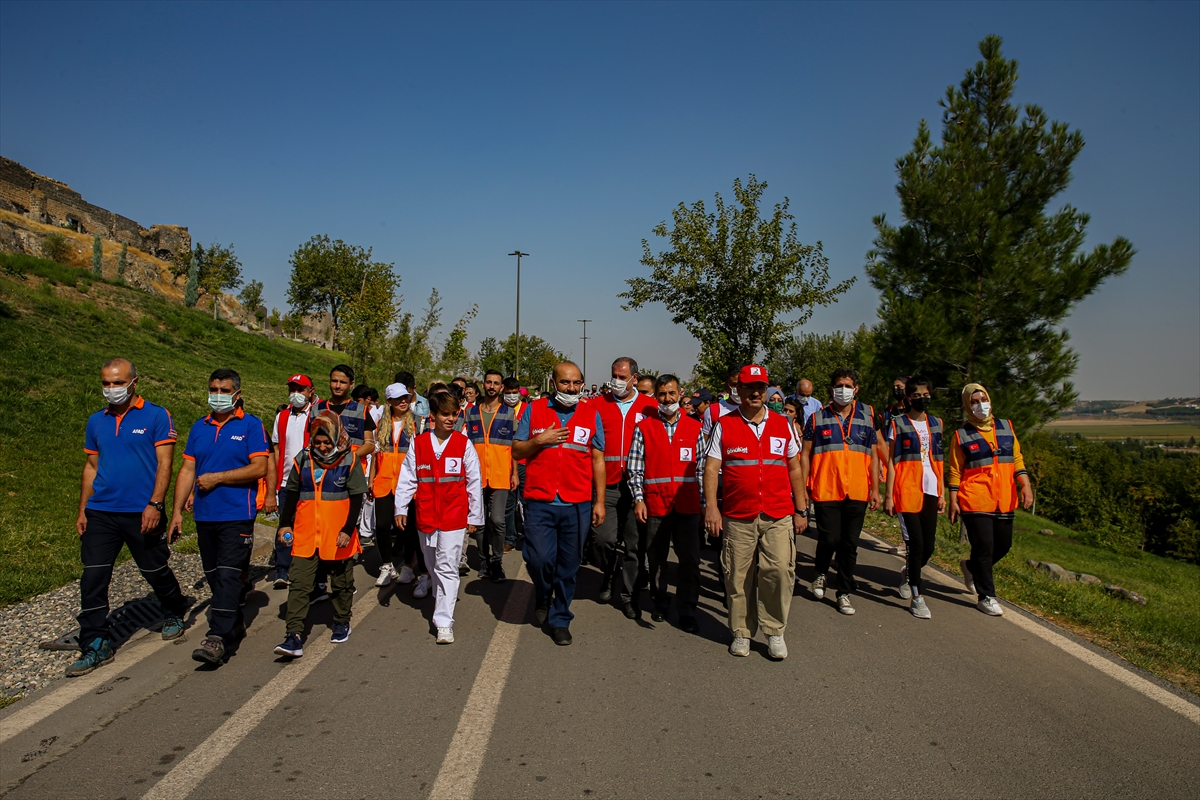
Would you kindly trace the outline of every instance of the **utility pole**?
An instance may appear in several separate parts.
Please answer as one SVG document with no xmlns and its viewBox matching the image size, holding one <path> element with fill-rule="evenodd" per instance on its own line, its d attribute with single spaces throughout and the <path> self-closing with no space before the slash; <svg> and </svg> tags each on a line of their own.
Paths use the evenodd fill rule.
<svg viewBox="0 0 1200 800">
<path fill-rule="evenodd" d="M 589 319 L 580 319 L 576 321 L 583 323 L 583 336 L 581 337 L 583 341 L 583 359 L 582 370 L 584 379 L 586 384 L 587 377 L 586 360 L 587 341 L 588 339 L 586 327 L 588 323 L 594 321 Z"/>
<path fill-rule="evenodd" d="M 516 368 L 514 374 L 518 381 L 520 380 L 519 374 L 520 364 L 520 272 L 521 258 L 529 256 L 529 253 L 523 253 L 518 249 L 508 255 L 517 257 L 516 311 L 516 337 L 515 341 L 516 349 Z"/>
</svg>

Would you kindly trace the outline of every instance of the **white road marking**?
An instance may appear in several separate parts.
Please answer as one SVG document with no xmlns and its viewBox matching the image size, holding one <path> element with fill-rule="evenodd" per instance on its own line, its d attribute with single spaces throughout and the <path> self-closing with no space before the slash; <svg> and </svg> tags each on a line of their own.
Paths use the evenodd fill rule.
<svg viewBox="0 0 1200 800">
<path fill-rule="evenodd" d="M 127 650 L 123 646 L 117 653 L 114 663 L 81 677 L 68 679 L 55 690 L 0 720 L 0 745 L 8 740 L 112 679 L 117 677 L 130 669 L 165 645 L 170 643 L 156 636 L 153 641 L 137 644 Z M 113 666 L 119 667 L 114 671 Z"/>
<path fill-rule="evenodd" d="M 204 779 L 282 700 L 338 646 L 331 643 L 327 637 L 313 635 L 305 645 L 305 655 L 284 668 L 212 734 L 169 772 L 143 796 L 143 800 L 160 800 L 184 798 L 192 793 Z M 378 606 L 379 602 L 370 602 L 356 620 L 360 623 Z M 372 593 L 363 598 L 373 600 L 377 595 Z"/>
<path fill-rule="evenodd" d="M 1038 637 L 1160 704 L 1180 714 L 1193 723 L 1200 724 L 1200 708 L 1138 675 L 1125 667 L 1101 656 L 1047 627 L 1027 618 L 1020 613 L 1004 614 L 1003 619 Z M 939 570 L 931 569 L 929 573 L 938 583 L 954 588 L 962 588 L 962 582 L 942 574 Z M 871 534 L 864 534 L 887 546 L 887 542 Z"/>
<path fill-rule="evenodd" d="M 505 605 L 457 726 L 455 733 L 429 796 L 430 800 L 448 800 L 471 797 L 486 753 L 502 693 L 506 684 L 532 587 L 523 562 L 513 590 Z"/>
</svg>

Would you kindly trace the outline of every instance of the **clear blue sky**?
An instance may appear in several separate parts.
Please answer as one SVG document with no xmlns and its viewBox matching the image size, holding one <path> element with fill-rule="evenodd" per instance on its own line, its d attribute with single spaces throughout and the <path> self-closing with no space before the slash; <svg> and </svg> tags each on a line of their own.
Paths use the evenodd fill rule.
<svg viewBox="0 0 1200 800">
<path fill-rule="evenodd" d="M 897 218 L 894 161 L 907 150 L 922 116 L 938 128 L 938 98 L 978 59 L 977 42 L 990 32 L 1004 36 L 1006 56 L 1020 61 L 1019 98 L 1082 130 L 1087 142 L 1063 201 L 1091 213 L 1090 243 L 1127 236 L 1139 251 L 1129 272 L 1080 305 L 1067 323 L 1081 357 L 1076 382 L 1084 399 L 1200 395 L 1200 3 L 690 4 L 319 3 L 67 4 L 0 3 L 0 153 L 77 188 L 87 200 L 142 222 L 186 224 L 200 241 L 234 242 L 248 277 L 264 281 L 269 303 L 283 308 L 290 252 L 317 232 L 369 247 L 401 273 L 406 309 L 417 310 L 433 285 L 443 293 L 448 322 L 479 302 L 468 344 L 513 330 L 514 248 L 524 249 L 522 329 L 580 357 L 580 318 L 589 317 L 589 378 L 602 381 L 611 358 L 628 353 L 654 369 L 690 373 L 697 347 L 658 305 L 634 314 L 618 308 L 625 278 L 642 273 L 640 240 L 679 203 L 729 194 L 733 178 L 754 173 L 769 183 L 768 200 L 790 196 L 802 241 L 823 240 L 835 279 L 858 274 L 859 284 L 838 304 L 815 314 L 807 329 L 823 332 L 874 322 L 877 297 L 862 273 L 877 212 Z"/>
</svg>

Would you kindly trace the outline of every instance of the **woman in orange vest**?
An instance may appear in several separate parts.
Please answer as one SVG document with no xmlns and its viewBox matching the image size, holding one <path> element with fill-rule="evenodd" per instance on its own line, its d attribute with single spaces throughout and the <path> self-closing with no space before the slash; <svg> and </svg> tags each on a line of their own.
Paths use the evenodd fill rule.
<svg viewBox="0 0 1200 800">
<path fill-rule="evenodd" d="M 406 528 L 409 503 L 415 500 L 417 529 L 426 563 L 431 569 L 435 599 L 433 619 L 438 644 L 454 643 L 454 613 L 460 581 L 458 566 L 466 533 L 472 533 L 484 523 L 479 461 L 475 449 L 466 435 L 454 429 L 460 410 L 458 398 L 449 392 L 430 393 L 429 401 L 434 421 L 433 429 L 416 437 L 404 458 L 396 487 L 395 500 L 398 511 L 394 520 L 398 526 Z"/>
<path fill-rule="evenodd" d="M 1000 616 L 1004 612 L 997 601 L 993 578 L 993 566 L 1007 554 L 1011 547 L 1014 515 L 1019 497 L 1022 506 L 1027 510 L 1033 506 L 1033 493 L 1015 432 L 1010 421 L 993 418 L 990 395 L 980 383 L 970 383 L 963 389 L 962 399 L 967 421 L 953 436 L 948 461 L 949 519 L 954 523 L 961 515 L 971 546 L 971 557 L 960 562 L 967 590 L 978 595 L 977 609 L 989 615 Z"/>
<path fill-rule="evenodd" d="M 376 431 L 376 453 L 371 468 L 370 484 L 375 498 L 376 545 L 382 563 L 376 585 L 382 587 L 398 580 L 402 585 L 414 581 L 414 571 L 411 562 L 418 547 L 414 528 L 401 530 L 394 527 L 395 507 L 395 488 L 403 461 L 413 440 L 424 428 L 423 421 L 418 421 L 411 410 L 413 394 L 403 383 L 392 383 L 385 388 L 385 407 Z M 397 545 L 403 549 L 403 564 L 398 572 L 395 566 Z M 411 551 L 408 543 L 410 535 L 413 541 Z"/>
<path fill-rule="evenodd" d="M 938 515 L 944 510 L 943 473 L 943 427 L 940 419 L 926 413 L 931 401 L 931 385 L 927 378 L 918 375 L 908 378 L 904 388 L 907 412 L 892 415 L 886 427 L 887 455 L 892 467 L 888 472 L 885 510 L 891 517 L 899 513 L 905 528 L 907 543 L 907 562 L 901 571 L 899 592 L 902 598 L 911 598 L 910 611 L 918 619 L 929 619 L 931 615 L 922 595 L 921 571 L 933 554 Z"/>
<path fill-rule="evenodd" d="M 325 564 L 328 570 L 334 619 L 332 643 L 346 642 L 351 632 L 350 622 L 354 588 L 354 556 L 362 551 L 355 528 L 367 487 L 360 460 L 355 457 L 340 418 L 334 411 L 324 410 L 317 413 L 309 424 L 309 446 L 297 455 L 287 481 L 278 535 L 280 543 L 291 544 L 292 554 L 286 620 L 286 639 L 274 649 L 276 654 L 293 657 L 303 656 L 303 631 L 319 566 Z"/>
</svg>

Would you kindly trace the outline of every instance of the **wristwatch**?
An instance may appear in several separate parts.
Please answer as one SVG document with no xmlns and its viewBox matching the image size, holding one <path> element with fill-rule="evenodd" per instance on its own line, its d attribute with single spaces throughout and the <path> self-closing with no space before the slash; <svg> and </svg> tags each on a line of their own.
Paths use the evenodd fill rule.
<svg viewBox="0 0 1200 800">
<path fill-rule="evenodd" d="M 158 512 L 163 513 L 165 509 L 165 505 L 163 502 L 159 502 L 151 501 L 147 505 L 156 509 Z"/>
<path fill-rule="evenodd" d="M 809 513 L 806 507 L 805 509 L 795 510 L 794 514 L 807 518 Z"/>
</svg>

